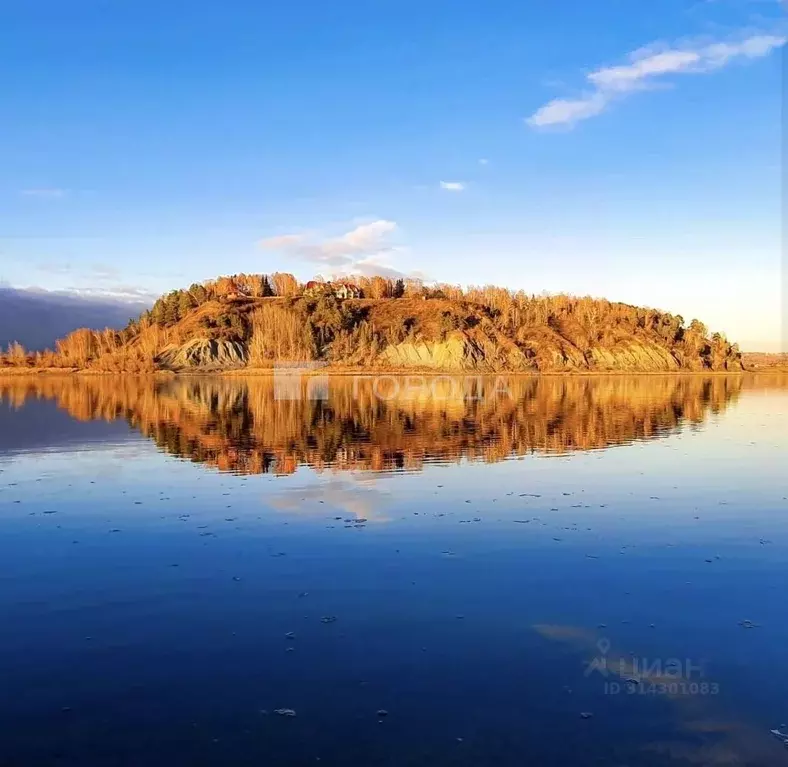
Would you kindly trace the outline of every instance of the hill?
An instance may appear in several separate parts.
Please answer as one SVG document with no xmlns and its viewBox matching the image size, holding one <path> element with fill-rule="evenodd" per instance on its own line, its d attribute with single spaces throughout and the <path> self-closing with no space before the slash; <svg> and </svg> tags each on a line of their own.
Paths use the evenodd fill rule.
<svg viewBox="0 0 788 767">
<path fill-rule="evenodd" d="M 535 296 L 493 287 L 462 289 L 450 285 L 426 288 L 420 284 L 376 278 L 349 283 L 297 283 L 291 275 L 237 275 L 169 293 L 121 331 L 80 329 L 57 342 L 55 350 L 30 355 L 16 345 L 4 357 L 5 366 L 61 367 L 122 372 L 149 372 L 157 370 L 184 372 L 269 368 L 280 362 L 320 362 L 335 369 L 561 372 L 608 371 L 646 372 L 742 370 L 739 348 L 718 334 L 710 335 L 702 323 L 658 311 L 604 300 L 563 296 Z"/>
</svg>

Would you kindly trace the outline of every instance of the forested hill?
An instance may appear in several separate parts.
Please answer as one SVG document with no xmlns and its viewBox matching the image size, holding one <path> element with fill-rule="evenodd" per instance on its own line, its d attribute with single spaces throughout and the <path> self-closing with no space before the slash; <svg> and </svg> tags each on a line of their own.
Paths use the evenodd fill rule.
<svg viewBox="0 0 788 767">
<path fill-rule="evenodd" d="M 701 322 L 650 309 L 596 299 L 563 295 L 537 296 L 496 287 L 462 289 L 451 285 L 427 287 L 416 281 L 389 280 L 378 277 L 329 282 L 317 281 L 301 284 L 290 274 L 228 276 L 168 293 L 122 331 L 79 329 L 56 343 L 55 349 L 31 354 L 14 344 L 2 358 L 4 366 L 85 369 L 122 372 L 205 371 L 239 368 L 268 368 L 285 361 L 321 361 L 337 369 L 571 372 L 602 371 L 657 372 L 686 371 L 741 371 L 743 361 L 737 347 L 718 334 L 711 334 Z"/>
</svg>

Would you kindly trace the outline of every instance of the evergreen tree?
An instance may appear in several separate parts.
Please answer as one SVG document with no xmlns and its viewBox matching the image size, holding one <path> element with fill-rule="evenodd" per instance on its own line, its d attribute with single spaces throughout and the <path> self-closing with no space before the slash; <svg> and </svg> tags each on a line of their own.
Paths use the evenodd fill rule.
<svg viewBox="0 0 788 767">
<path fill-rule="evenodd" d="M 197 306 L 196 301 L 188 291 L 180 291 L 178 298 L 178 311 L 180 318 L 186 315 Z"/>
</svg>

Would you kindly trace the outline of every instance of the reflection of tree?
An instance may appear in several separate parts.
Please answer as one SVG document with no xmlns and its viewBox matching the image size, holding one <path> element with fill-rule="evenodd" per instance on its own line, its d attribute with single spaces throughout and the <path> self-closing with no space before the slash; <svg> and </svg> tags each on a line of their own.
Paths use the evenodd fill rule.
<svg viewBox="0 0 788 767">
<path fill-rule="evenodd" d="M 709 413 L 719 412 L 742 390 L 742 377 L 696 376 L 524 377 L 466 379 L 459 383 L 440 377 L 379 381 L 338 377 L 330 379 L 328 400 L 276 400 L 273 380 L 268 377 L 232 378 L 180 378 L 166 381 L 128 377 L 44 377 L 0 379 L 0 397 L 18 405 L 31 396 L 53 399 L 76 419 L 125 419 L 169 453 L 238 473 L 291 473 L 300 464 L 343 470 L 419 469 L 426 461 L 467 459 L 494 462 L 509 456 L 533 452 L 556 453 L 603 448 L 636 440 L 659 438 L 685 425 L 701 424 Z"/>
</svg>

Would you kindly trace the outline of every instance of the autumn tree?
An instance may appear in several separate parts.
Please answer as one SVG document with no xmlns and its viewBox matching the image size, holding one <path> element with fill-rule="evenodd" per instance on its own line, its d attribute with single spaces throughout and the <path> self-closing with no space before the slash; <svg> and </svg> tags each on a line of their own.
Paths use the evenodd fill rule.
<svg viewBox="0 0 788 767">
<path fill-rule="evenodd" d="M 7 351 L 5 357 L 9 364 L 14 365 L 22 365 L 26 363 L 27 359 L 27 353 L 23 345 L 18 342 L 13 342 L 8 345 Z"/>
<path fill-rule="evenodd" d="M 99 351 L 96 335 L 93 331 L 87 328 L 82 328 L 72 332 L 63 339 L 56 341 L 57 353 L 62 359 L 75 367 L 84 367 Z"/>
<path fill-rule="evenodd" d="M 208 300 L 208 292 L 204 285 L 196 283 L 191 285 L 188 291 L 198 306 Z"/>
<path fill-rule="evenodd" d="M 188 291 L 180 291 L 178 298 L 178 313 L 180 317 L 184 316 L 197 306 L 197 302 Z"/>
<path fill-rule="evenodd" d="M 223 276 L 216 281 L 215 288 L 216 295 L 220 298 L 225 298 L 231 295 L 239 292 L 238 284 L 234 276 Z"/>
<path fill-rule="evenodd" d="M 259 276 L 254 295 L 258 297 L 269 297 L 273 295 L 273 290 L 267 275 L 264 274 Z"/>
<path fill-rule="evenodd" d="M 365 291 L 370 298 L 377 299 L 382 299 L 388 296 L 389 293 L 387 280 L 379 276 L 374 276 L 369 280 L 369 284 Z"/>
<path fill-rule="evenodd" d="M 278 272 L 271 275 L 271 280 L 276 296 L 292 296 L 297 294 L 299 290 L 299 284 L 295 277 L 289 273 L 280 273 Z"/>
</svg>

